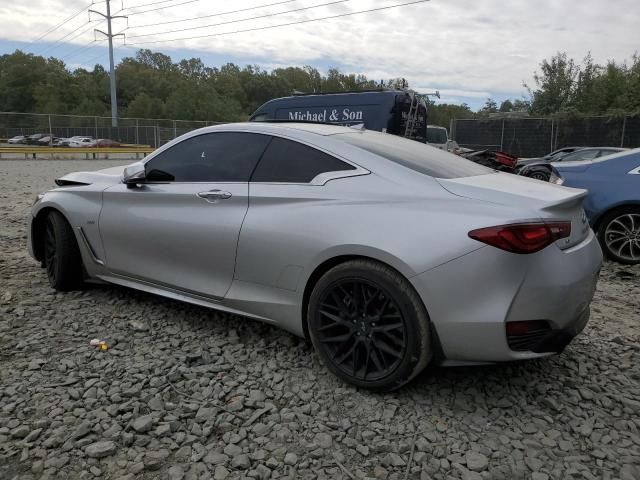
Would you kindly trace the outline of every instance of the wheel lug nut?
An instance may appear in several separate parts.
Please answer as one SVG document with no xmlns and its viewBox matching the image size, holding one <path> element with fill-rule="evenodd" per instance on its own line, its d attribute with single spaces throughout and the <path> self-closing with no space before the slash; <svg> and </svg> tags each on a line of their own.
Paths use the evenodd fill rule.
<svg viewBox="0 0 640 480">
<path fill-rule="evenodd" d="M 372 327 L 375 327 L 376 325 L 375 321 L 374 323 L 373 321 L 371 324 Z"/>
</svg>

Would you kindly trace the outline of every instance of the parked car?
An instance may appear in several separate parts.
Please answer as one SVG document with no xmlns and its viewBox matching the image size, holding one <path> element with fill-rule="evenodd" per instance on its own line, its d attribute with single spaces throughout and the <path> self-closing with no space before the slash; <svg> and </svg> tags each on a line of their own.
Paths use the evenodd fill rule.
<svg viewBox="0 0 640 480">
<path fill-rule="evenodd" d="M 501 151 L 483 150 L 473 151 L 459 152 L 458 155 L 480 164 L 499 171 L 523 176 L 547 182 L 555 183 L 559 183 L 560 179 L 559 175 L 551 163 L 539 163 L 517 167 L 518 157 L 512 155 Z"/>
<path fill-rule="evenodd" d="M 396 390 L 420 372 L 431 360 L 451 365 L 532 359 L 559 353 L 586 324 L 602 258 L 601 248 L 583 216 L 582 201 L 587 192 L 498 172 L 424 144 L 388 134 L 332 125 L 256 122 L 213 126 L 190 132 L 166 144 L 138 163 L 94 172 L 76 172 L 56 179 L 57 188 L 38 196 L 32 208 L 28 244 L 32 255 L 45 266 L 50 285 L 57 290 L 79 288 L 85 279 L 118 284 L 265 321 L 310 339 L 327 367 L 339 377 L 357 386 L 380 390 Z"/>
<path fill-rule="evenodd" d="M 54 141 L 55 143 L 56 137 L 52 137 L 48 135 L 42 137 L 37 141 L 37 145 L 44 146 L 49 146 L 53 144 Z"/>
<path fill-rule="evenodd" d="M 519 159 L 518 162 L 518 166 L 530 165 L 536 163 L 566 162 L 588 160 L 601 157 L 626 150 L 625 148 L 607 147 L 588 147 L 582 148 L 568 147 L 569 149 L 574 148 L 574 151 L 566 152 L 557 151 L 547 156 L 539 158 Z"/>
<path fill-rule="evenodd" d="M 550 162 L 557 161 L 564 156 L 577 150 L 585 148 L 586 147 L 579 147 L 572 146 L 568 147 L 564 147 L 553 151 L 542 157 L 520 158 L 519 161 L 522 165 L 535 162 L 543 161 Z"/>
<path fill-rule="evenodd" d="M 48 135 L 47 134 L 37 133 L 39 134 L 34 134 L 27 137 L 26 142 L 28 144 L 33 145 L 37 145 L 39 140 L 44 137 Z"/>
<path fill-rule="evenodd" d="M 116 141 L 109 139 L 97 139 L 93 144 L 92 146 L 97 147 L 119 147 L 120 143 Z"/>
<path fill-rule="evenodd" d="M 91 137 L 80 137 L 78 138 L 73 138 L 69 140 L 68 145 L 68 146 L 73 148 L 86 147 L 93 147 L 95 143 L 95 140 Z"/>
<path fill-rule="evenodd" d="M 76 147 L 83 146 L 87 146 L 87 139 L 93 141 L 93 138 L 89 136 L 73 136 L 62 140 L 59 142 L 59 146 L 68 147 L 73 143 L 74 143 Z"/>
<path fill-rule="evenodd" d="M 69 138 L 61 138 L 57 137 L 59 138 L 55 138 L 52 144 L 54 147 L 68 146 L 68 144 Z"/>
<path fill-rule="evenodd" d="M 564 180 L 566 186 L 588 189 L 589 194 L 585 203 L 585 210 L 591 225 L 597 234 L 603 249 L 608 257 L 621 263 L 630 264 L 640 264 L 640 148 L 603 157 L 579 162 L 563 162 L 556 164 L 556 168 Z"/>
<path fill-rule="evenodd" d="M 26 142 L 26 137 L 23 135 L 19 135 L 8 139 L 8 143 L 11 144 L 25 144 Z"/>
</svg>

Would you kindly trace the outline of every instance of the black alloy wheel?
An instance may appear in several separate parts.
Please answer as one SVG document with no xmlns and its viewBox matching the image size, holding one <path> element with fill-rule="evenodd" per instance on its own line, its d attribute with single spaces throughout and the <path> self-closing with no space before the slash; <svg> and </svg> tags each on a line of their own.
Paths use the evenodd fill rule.
<svg viewBox="0 0 640 480">
<path fill-rule="evenodd" d="M 383 378 L 395 370 L 406 353 L 407 339 L 405 321 L 400 310 L 390 295 L 379 286 L 368 280 L 355 278 L 346 278 L 337 281 L 324 290 L 317 315 L 317 336 L 320 343 L 324 344 L 336 368 L 356 379 L 364 381 Z"/>
<path fill-rule="evenodd" d="M 386 391 L 397 389 L 409 381 L 425 367 L 431 357 L 430 327 L 428 317 L 422 301 L 408 281 L 396 271 L 382 264 L 369 260 L 353 260 L 332 268 L 317 283 L 310 297 L 307 316 L 310 337 L 319 355 L 330 370 L 345 381 L 364 388 Z"/>
<path fill-rule="evenodd" d="M 84 273 L 81 256 L 73 230 L 63 215 L 56 211 L 51 211 L 46 218 L 44 228 L 44 235 L 42 247 L 43 259 L 50 285 L 56 290 L 65 291 L 73 290 L 82 286 L 84 279 Z"/>
</svg>

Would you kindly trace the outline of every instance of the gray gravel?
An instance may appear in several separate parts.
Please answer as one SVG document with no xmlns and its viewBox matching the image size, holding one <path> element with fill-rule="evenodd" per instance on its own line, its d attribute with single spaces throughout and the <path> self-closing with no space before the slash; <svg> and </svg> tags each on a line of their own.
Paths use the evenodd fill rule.
<svg viewBox="0 0 640 480">
<path fill-rule="evenodd" d="M 51 291 L 43 271 L 26 254 L 25 220 L 35 194 L 52 186 L 55 177 L 67 171 L 103 168 L 119 163 L 103 161 L 0 161 L 0 479 L 58 478 L 159 479 L 314 478 L 465 479 L 640 479 L 640 350 L 638 339 L 640 269 L 606 263 L 594 303 L 592 320 L 583 334 L 560 356 L 528 363 L 456 369 L 430 368 L 401 392 L 385 395 L 373 394 L 342 384 L 321 365 L 308 344 L 280 330 L 256 322 L 122 288 L 105 286 L 64 294 Z M 110 349 L 104 352 L 88 344 L 93 337 L 106 341 Z"/>
</svg>

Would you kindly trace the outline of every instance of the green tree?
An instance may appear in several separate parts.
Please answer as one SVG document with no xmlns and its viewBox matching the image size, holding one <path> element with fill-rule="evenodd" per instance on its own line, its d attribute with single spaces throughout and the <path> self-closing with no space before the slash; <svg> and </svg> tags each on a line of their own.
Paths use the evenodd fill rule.
<svg viewBox="0 0 640 480">
<path fill-rule="evenodd" d="M 448 128 L 450 127 L 450 123 L 452 119 L 469 118 L 475 118 L 475 114 L 471 110 L 467 104 L 458 105 L 452 104 L 436 104 L 430 101 L 429 100 L 427 118 L 427 123 L 430 125 L 436 125 Z"/>
<path fill-rule="evenodd" d="M 514 110 L 514 106 L 512 101 L 508 99 L 507 99 L 502 102 L 501 103 L 499 108 L 498 111 L 502 113 L 511 112 Z"/>
<path fill-rule="evenodd" d="M 537 88 L 533 89 L 525 85 L 531 95 L 532 111 L 538 114 L 547 115 L 565 110 L 571 105 L 576 87 L 576 82 L 580 72 L 580 67 L 576 65 L 575 61 L 567 56 L 566 52 L 559 52 L 549 60 L 543 60 L 540 66 L 541 72 L 534 73 L 534 81 Z"/>
<path fill-rule="evenodd" d="M 143 92 L 139 94 L 130 102 L 126 111 L 126 116 L 134 118 L 164 118 L 164 103 L 159 99 L 151 96 Z"/>
</svg>

